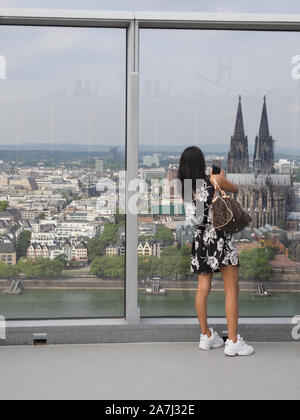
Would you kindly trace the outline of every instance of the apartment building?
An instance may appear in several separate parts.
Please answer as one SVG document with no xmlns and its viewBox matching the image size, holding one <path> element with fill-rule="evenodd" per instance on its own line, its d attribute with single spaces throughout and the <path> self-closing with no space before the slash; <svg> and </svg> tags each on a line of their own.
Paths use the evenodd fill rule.
<svg viewBox="0 0 300 420">
<path fill-rule="evenodd" d="M 87 238 L 92 239 L 100 233 L 100 227 L 94 224 L 81 222 L 77 223 L 73 222 L 59 222 L 55 230 L 55 234 L 56 238 L 60 240 L 74 238 Z"/>
<path fill-rule="evenodd" d="M 117 245 L 110 244 L 106 249 L 106 255 L 108 256 L 125 255 L 126 249 L 125 243 L 121 241 L 116 244 Z"/>
<path fill-rule="evenodd" d="M 53 245 L 56 239 L 55 234 L 54 232 L 33 232 L 31 238 L 31 242 L 34 243 L 39 244 L 43 246 L 46 245 L 50 246 Z"/>
<path fill-rule="evenodd" d="M 68 261 L 88 262 L 88 251 L 87 247 L 83 242 L 79 242 L 75 244 L 71 244 L 70 242 L 63 242 L 61 243 L 56 243 L 52 245 L 42 245 L 38 243 L 32 243 L 28 249 L 27 253 L 27 257 L 34 260 L 38 258 L 48 258 L 52 260 L 60 256 L 61 255 L 65 255 Z"/>
<path fill-rule="evenodd" d="M 17 260 L 16 255 L 16 249 L 12 241 L 4 240 L 0 242 L 0 259 L 2 263 L 9 265 L 16 265 Z"/>
</svg>

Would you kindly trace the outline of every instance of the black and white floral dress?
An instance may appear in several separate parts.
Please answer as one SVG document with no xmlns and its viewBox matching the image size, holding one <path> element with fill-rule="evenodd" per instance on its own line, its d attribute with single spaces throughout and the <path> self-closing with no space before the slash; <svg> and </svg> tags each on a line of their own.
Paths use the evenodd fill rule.
<svg viewBox="0 0 300 420">
<path fill-rule="evenodd" d="M 212 224 L 212 200 L 214 196 L 215 189 L 211 181 L 209 176 L 206 176 L 197 191 L 196 197 L 194 201 L 190 203 L 185 203 L 186 218 L 187 222 L 192 223 L 195 228 L 195 233 L 192 246 L 191 257 L 191 273 L 206 274 L 214 272 L 220 272 L 221 267 L 230 265 L 239 266 L 239 260 L 237 250 L 233 240 L 233 234 L 224 232 L 219 230 L 215 230 Z M 200 217 L 196 215 L 196 200 L 200 200 L 204 204 L 203 208 L 204 212 Z"/>
</svg>

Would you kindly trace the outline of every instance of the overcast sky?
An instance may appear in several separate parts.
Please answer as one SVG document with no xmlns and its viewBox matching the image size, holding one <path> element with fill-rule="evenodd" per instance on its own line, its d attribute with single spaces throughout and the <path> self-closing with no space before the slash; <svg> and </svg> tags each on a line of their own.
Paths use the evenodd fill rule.
<svg viewBox="0 0 300 420">
<path fill-rule="evenodd" d="M 239 93 L 242 95 L 245 128 L 251 148 L 258 130 L 264 95 L 267 95 L 270 129 L 279 146 L 299 147 L 300 133 L 300 80 L 292 79 L 292 57 L 300 54 L 300 33 L 162 30 L 142 30 L 141 38 L 141 144 L 179 145 L 216 143 L 229 144 L 233 132 Z M 28 27 L 0 27 L 0 53 L 6 60 L 6 80 L 0 80 L 0 144 L 17 144 L 27 142 L 98 144 L 124 144 L 125 116 L 125 29 L 33 28 Z M 300 13 L 300 1 L 182 1 L 130 0 L 100 1 L 84 0 L 0 1 L 0 7 L 75 8 L 122 10 L 152 10 L 279 13 Z"/>
</svg>

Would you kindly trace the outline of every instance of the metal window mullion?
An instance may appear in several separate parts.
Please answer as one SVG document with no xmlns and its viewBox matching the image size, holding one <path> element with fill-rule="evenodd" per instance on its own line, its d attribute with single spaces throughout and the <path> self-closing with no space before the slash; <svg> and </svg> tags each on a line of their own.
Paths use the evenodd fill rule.
<svg viewBox="0 0 300 420">
<path fill-rule="evenodd" d="M 138 175 L 139 137 L 139 36 L 139 29 L 137 21 L 133 20 L 127 30 L 127 95 L 126 114 L 127 132 L 126 155 L 126 235 L 126 317 L 127 324 L 140 324 L 140 309 L 138 306 L 138 259 L 137 255 L 138 237 L 138 216 L 129 212 L 129 203 L 136 191 L 129 191 L 129 186 L 132 181 L 136 180 Z"/>
<path fill-rule="evenodd" d="M 84 10 L 28 9 L 27 8 L 7 9 L 0 8 L 0 25 L 21 25 L 64 26 L 113 27 L 127 27 L 133 21 L 138 22 L 138 28 L 183 29 L 220 29 L 243 30 L 300 31 L 300 14 L 268 14 L 246 13 L 210 13 L 188 12 L 154 12 L 132 11 L 106 11 Z"/>
<path fill-rule="evenodd" d="M 127 28 L 133 18 L 134 20 L 134 13 L 130 11 L 104 11 L 82 10 L 31 9 L 24 9 L 20 8 L 14 9 L 8 8 L 10 9 L 0 9 L 0 25 L 43 26 L 56 26 L 89 27 L 100 27 L 123 28 Z"/>
</svg>

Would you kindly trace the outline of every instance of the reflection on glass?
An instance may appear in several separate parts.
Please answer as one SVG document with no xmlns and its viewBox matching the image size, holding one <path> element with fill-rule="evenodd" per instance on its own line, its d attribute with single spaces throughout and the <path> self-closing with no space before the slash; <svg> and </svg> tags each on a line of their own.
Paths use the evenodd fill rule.
<svg viewBox="0 0 300 420">
<path fill-rule="evenodd" d="M 300 301 L 300 222 L 299 192 L 300 152 L 299 145 L 300 57 L 298 33 L 170 30 L 166 31 L 142 30 L 141 35 L 141 116 L 140 174 L 146 194 L 141 194 L 141 211 L 139 217 L 139 298 L 143 316 L 196 316 L 194 302 L 198 279 L 191 275 L 189 250 L 187 243 L 193 234 L 184 227 L 185 214 L 180 213 L 176 195 L 171 189 L 171 204 L 164 198 L 163 179 L 175 180 L 181 152 L 188 146 L 195 145 L 201 148 L 205 154 L 208 173 L 214 164 L 221 164 L 228 178 L 241 186 L 237 198 L 247 212 L 251 214 L 253 221 L 251 227 L 234 236 L 240 259 L 241 316 L 293 316 L 298 312 Z M 209 316 L 224 316 L 224 299 L 221 275 L 215 274 L 209 308 Z M 153 185 L 153 178 L 162 181 L 160 190 Z M 155 209 L 149 202 L 150 194 L 155 203 Z"/>
<path fill-rule="evenodd" d="M 0 134 L 1 165 L 0 184 L 0 314 L 8 318 L 66 318 L 89 317 L 124 317 L 124 255 L 119 248 L 125 244 L 125 220 L 118 210 L 118 190 L 98 188 L 100 179 L 113 181 L 125 167 L 125 70 L 126 37 L 125 30 L 70 28 L 1 27 L 0 54 Z"/>
</svg>

